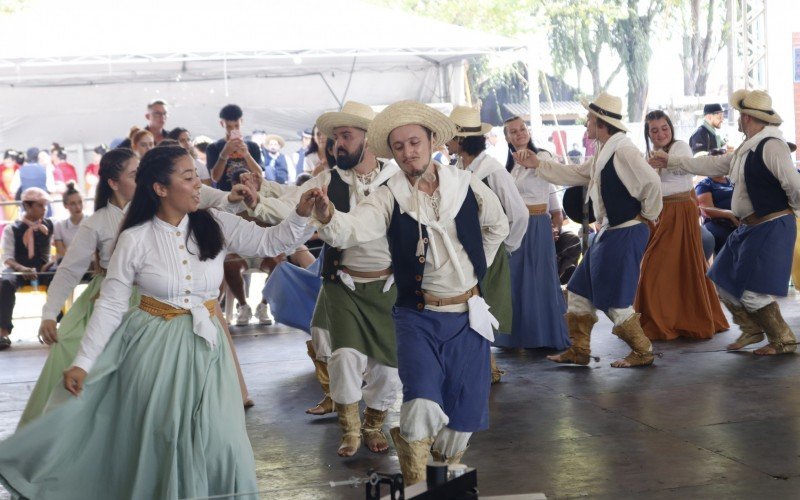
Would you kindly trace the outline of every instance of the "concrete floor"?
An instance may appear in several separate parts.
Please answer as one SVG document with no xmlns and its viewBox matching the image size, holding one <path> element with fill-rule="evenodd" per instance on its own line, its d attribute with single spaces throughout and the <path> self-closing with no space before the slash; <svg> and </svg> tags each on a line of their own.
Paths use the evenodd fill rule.
<svg viewBox="0 0 800 500">
<path fill-rule="evenodd" d="M 739 334 L 736 328 L 709 341 L 657 343 L 656 349 L 664 354 L 653 368 L 622 370 L 609 368 L 609 362 L 627 353 L 625 345 L 610 334 L 611 324 L 604 318 L 594 329 L 592 348 L 601 361 L 584 368 L 556 365 L 543 359 L 550 351 L 496 351 L 498 362 L 508 373 L 491 392 L 491 430 L 475 435 L 464 461 L 477 469 L 481 495 L 494 495 L 545 492 L 549 498 L 792 498 L 800 495 L 800 356 L 769 358 L 719 351 Z M 235 341 L 247 382 L 257 405 L 247 412 L 247 424 L 257 463 L 257 471 L 264 498 L 363 499 L 363 487 L 331 486 L 327 482 L 365 477 L 368 468 L 393 472 L 399 468 L 394 452 L 376 456 L 363 447 L 355 457 L 341 460 L 336 454 L 339 432 L 335 416 L 313 417 L 304 413 L 321 395 L 305 350 L 306 334 L 280 326 L 260 327 L 235 328 Z M 12 432 L 48 350 L 29 340 L 0 355 L 0 439 Z M 795 331 L 800 332 L 800 295 L 780 300 L 785 317 Z M 395 423 L 398 415 L 394 411 L 389 423 Z"/>
</svg>

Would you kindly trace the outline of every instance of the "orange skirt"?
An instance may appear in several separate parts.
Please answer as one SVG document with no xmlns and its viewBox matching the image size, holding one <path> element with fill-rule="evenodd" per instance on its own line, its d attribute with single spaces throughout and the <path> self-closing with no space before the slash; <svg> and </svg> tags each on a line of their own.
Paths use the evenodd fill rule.
<svg viewBox="0 0 800 500">
<path fill-rule="evenodd" d="M 698 220 L 699 212 L 694 199 L 684 199 L 680 201 L 666 201 L 658 223 L 652 231 L 642 262 L 640 279 L 634 306 L 637 312 L 641 313 L 641 323 L 647 337 L 652 340 L 671 340 L 681 337 L 700 339 L 711 339 L 714 334 L 728 329 L 729 325 L 724 315 L 715 286 L 706 275 L 708 264 L 704 258 L 700 228 Z"/>
</svg>

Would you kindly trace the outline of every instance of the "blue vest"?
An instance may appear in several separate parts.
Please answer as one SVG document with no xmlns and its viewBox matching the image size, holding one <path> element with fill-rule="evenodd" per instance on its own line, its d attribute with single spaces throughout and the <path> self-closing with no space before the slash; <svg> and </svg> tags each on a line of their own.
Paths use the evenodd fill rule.
<svg viewBox="0 0 800 500">
<path fill-rule="evenodd" d="M 399 204 L 395 201 L 387 236 L 398 294 L 395 306 L 421 310 L 425 307 L 421 285 L 423 280 L 425 264 L 425 257 L 418 257 L 416 253 L 419 236 L 417 221 L 407 214 L 401 212 Z M 485 275 L 487 266 L 479 217 L 477 200 L 471 188 L 469 188 L 465 199 L 455 218 L 455 223 L 459 242 L 463 245 L 473 266 L 479 282 Z M 429 245 L 427 227 L 422 224 L 422 233 L 426 256 Z"/>
<path fill-rule="evenodd" d="M 759 143 L 754 152 L 748 154 L 744 168 L 746 190 L 757 216 L 761 217 L 771 213 L 785 210 L 789 208 L 789 204 L 787 195 L 777 178 L 772 174 L 766 166 L 763 159 L 763 150 L 766 142 L 773 138 L 769 137 L 764 139 Z"/>
<path fill-rule="evenodd" d="M 41 188 L 42 190 L 47 191 L 47 176 L 45 167 L 37 163 L 26 163 L 19 169 L 20 181 L 20 187 L 18 193 L 16 193 L 16 199 L 20 199 L 21 193 L 27 189 L 33 187 Z"/>
<path fill-rule="evenodd" d="M 34 231 L 34 256 L 29 259 L 27 247 L 23 244 L 23 237 L 29 226 L 18 220 L 12 225 L 12 231 L 14 238 L 14 260 L 24 266 L 33 268 L 39 271 L 50 259 L 50 250 L 54 227 L 51 219 L 44 219 L 42 223 L 48 228 L 48 234 L 46 235 L 39 231 Z"/>
<path fill-rule="evenodd" d="M 633 219 L 641 213 L 641 203 L 631 195 L 618 176 L 614 167 L 613 161 L 615 155 L 612 155 L 601 172 L 601 195 L 608 219 L 611 226 L 615 226 L 624 223 Z"/>
<path fill-rule="evenodd" d="M 336 210 L 345 213 L 350 211 L 350 186 L 342 180 L 337 170 L 331 170 L 331 178 L 328 187 L 328 197 Z M 339 281 L 337 272 L 341 267 L 342 250 L 332 247 L 326 243 L 324 245 L 324 258 L 322 266 L 322 276 L 324 280 L 334 282 Z"/>
</svg>

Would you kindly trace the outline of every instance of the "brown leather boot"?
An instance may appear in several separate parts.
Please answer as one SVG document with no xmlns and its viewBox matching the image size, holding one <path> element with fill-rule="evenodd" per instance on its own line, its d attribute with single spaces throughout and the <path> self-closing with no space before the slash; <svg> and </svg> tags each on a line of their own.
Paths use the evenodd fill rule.
<svg viewBox="0 0 800 500">
<path fill-rule="evenodd" d="M 399 427 L 394 427 L 390 432 L 396 448 L 405 485 L 409 486 L 425 480 L 426 478 L 426 469 L 430 454 L 430 449 L 434 441 L 434 437 L 431 437 L 416 441 L 409 442 L 401 435 Z"/>
<path fill-rule="evenodd" d="M 324 397 L 315 407 L 307 409 L 305 413 L 319 416 L 328 414 L 334 411 L 334 403 L 330 396 L 330 380 L 327 367 L 327 363 L 318 360 L 311 340 L 306 341 L 307 349 L 307 353 L 314 363 L 316 376 L 324 392 Z"/>
<path fill-rule="evenodd" d="M 502 377 L 505 373 L 505 371 L 498 368 L 494 354 L 490 352 L 490 363 L 491 381 L 492 385 L 501 381 Z"/>
<path fill-rule="evenodd" d="M 741 333 L 734 343 L 728 344 L 727 350 L 736 350 L 741 349 L 749 345 L 761 342 L 764 338 L 764 330 L 755 320 L 752 313 L 749 313 L 744 307 L 735 305 L 729 301 L 721 300 L 721 301 L 731 313 L 733 318 L 733 322 L 739 326 Z"/>
<path fill-rule="evenodd" d="M 547 356 L 547 359 L 559 363 L 569 363 L 581 365 L 588 365 L 590 361 L 590 334 L 593 326 L 597 321 L 597 316 L 588 314 L 580 315 L 573 313 L 567 313 L 565 316 L 568 328 L 568 332 L 572 345 L 563 353 L 556 355 Z"/>
<path fill-rule="evenodd" d="M 462 450 L 455 455 L 447 458 L 444 454 L 437 450 L 431 449 L 431 454 L 434 461 L 437 462 L 445 463 L 449 465 L 457 464 L 461 463 L 461 460 L 466 450 Z"/>
<path fill-rule="evenodd" d="M 637 313 L 630 316 L 626 321 L 619 325 L 613 327 L 612 332 L 625 342 L 633 350 L 622 360 L 615 361 L 611 365 L 612 367 L 621 368 L 652 365 L 654 358 L 651 341 L 646 337 L 640 323 L 640 314 Z"/>
<path fill-rule="evenodd" d="M 763 329 L 770 344 L 754 351 L 755 354 L 762 355 L 773 355 L 794 353 L 797 348 L 795 335 L 783 318 L 778 303 L 773 301 L 772 303 L 752 313 L 756 321 Z"/>
<path fill-rule="evenodd" d="M 376 453 L 385 452 L 388 448 L 388 442 L 386 437 L 382 431 L 383 424 L 386 416 L 389 410 L 382 411 L 367 407 L 364 413 L 364 420 L 361 426 L 361 434 L 365 444 L 370 450 Z"/>
<path fill-rule="evenodd" d="M 359 402 L 349 404 L 345 404 L 335 403 L 335 409 L 338 415 L 338 421 L 343 434 L 340 446 L 337 452 L 340 457 L 349 457 L 355 454 L 360 446 L 361 442 L 361 424 L 359 408 Z"/>
</svg>

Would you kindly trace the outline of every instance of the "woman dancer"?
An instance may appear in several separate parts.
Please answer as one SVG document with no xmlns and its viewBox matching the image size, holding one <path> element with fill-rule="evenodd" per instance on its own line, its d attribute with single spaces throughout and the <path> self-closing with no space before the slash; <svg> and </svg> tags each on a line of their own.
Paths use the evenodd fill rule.
<svg viewBox="0 0 800 500">
<path fill-rule="evenodd" d="M 703 252 L 698 209 L 693 190 L 692 175 L 681 171 L 671 172 L 662 169 L 660 173 L 663 202 L 663 209 L 651 235 L 642 261 L 640 278 L 634 307 L 641 315 L 641 324 L 645 334 L 650 340 L 671 340 L 681 337 L 706 340 L 729 327 L 713 283 L 706 277 L 707 265 Z M 673 123 L 663 111 L 657 110 L 646 114 L 644 131 L 648 157 L 652 149 L 666 152 L 675 157 L 692 157 L 691 149 L 687 143 L 675 139 Z"/>
<path fill-rule="evenodd" d="M 564 349 L 570 345 L 565 319 L 566 306 L 558 275 L 550 211 L 560 211 L 557 198 L 550 195 L 555 192 L 552 185 L 538 176 L 535 169 L 529 169 L 515 163 L 512 152 L 525 149 L 532 150 L 540 159 L 551 159 L 552 155 L 546 151 L 537 149 L 534 145 L 527 127 L 521 117 L 513 117 L 505 122 L 504 130 L 509 146 L 509 151 L 506 169 L 510 171 L 516 185 L 528 209 L 529 216 L 527 230 L 520 247 L 511 254 L 510 261 L 513 314 L 512 335 L 497 335 L 494 344 L 499 347 Z"/>
<path fill-rule="evenodd" d="M 258 498 L 254 459 L 245 428 L 233 358 L 220 323 L 213 313 L 223 273 L 223 261 L 227 252 L 274 256 L 296 246 L 305 237 L 307 217 L 320 190 L 310 190 L 302 197 L 294 214 L 278 227 L 264 229 L 237 216 L 217 211 L 199 209 L 201 184 L 190 156 L 180 147 L 158 147 L 145 154 L 136 175 L 137 188 L 123 223 L 102 289 L 74 364 L 64 375 L 64 388 L 77 397 L 50 411 L 0 444 L 0 480 L 17 496 L 40 499 L 105 498 L 184 498 L 229 495 L 239 498 Z M 136 282 L 143 297 L 139 307 L 125 313 Z"/>
</svg>

